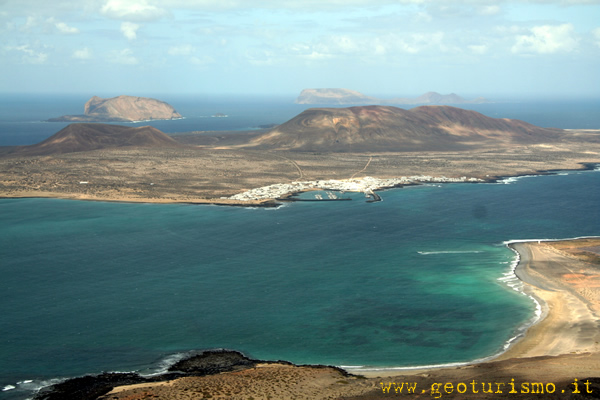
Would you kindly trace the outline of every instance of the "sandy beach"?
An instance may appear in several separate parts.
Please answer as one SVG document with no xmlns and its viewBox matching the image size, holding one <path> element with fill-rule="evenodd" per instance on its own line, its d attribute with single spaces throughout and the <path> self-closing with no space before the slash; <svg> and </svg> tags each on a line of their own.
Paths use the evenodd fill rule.
<svg viewBox="0 0 600 400">
<path fill-rule="evenodd" d="M 539 321 L 527 330 L 526 335 L 495 360 L 478 364 L 422 370 L 361 371 L 362 376 L 345 375 L 336 368 L 277 364 L 261 365 L 241 371 L 202 377 L 188 377 L 158 384 L 118 387 L 100 399 L 194 399 L 198 398 L 231 399 L 376 399 L 402 395 L 417 398 L 475 398 L 479 399 L 506 398 L 598 398 L 600 392 L 600 238 L 584 238 L 575 240 L 553 241 L 514 242 L 509 245 L 519 254 L 520 260 L 515 273 L 524 283 L 523 291 L 540 301 L 543 312 Z"/>
<path fill-rule="evenodd" d="M 520 279 L 526 283 L 524 290 L 539 300 L 543 308 L 544 318 L 538 323 L 528 329 L 526 337 L 510 348 L 500 359 L 505 359 L 513 357 L 529 357 L 589 352 L 598 352 L 600 339 L 600 299 L 599 270 L 595 269 L 572 253 L 561 251 L 559 246 L 565 242 L 526 242 L 510 244 L 520 254 L 520 261 L 515 272 Z M 581 239 L 572 243 L 578 245 L 598 242 L 591 239 Z"/>
</svg>

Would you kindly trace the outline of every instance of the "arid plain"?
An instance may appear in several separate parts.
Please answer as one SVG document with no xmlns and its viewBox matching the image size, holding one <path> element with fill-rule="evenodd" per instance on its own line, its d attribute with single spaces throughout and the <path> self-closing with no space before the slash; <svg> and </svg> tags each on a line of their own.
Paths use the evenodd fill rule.
<svg viewBox="0 0 600 400">
<path fill-rule="evenodd" d="M 585 165 L 600 162 L 600 131 L 567 131 L 561 140 L 546 144 L 519 144 L 508 146 L 491 146 L 463 151 L 435 151 L 330 153 L 236 148 L 236 139 L 225 133 L 194 133 L 172 136 L 187 146 L 162 148 L 150 147 L 122 147 L 61 154 L 37 155 L 23 155 L 4 149 L 4 155 L 0 157 L 0 197 L 51 197 L 88 200 L 140 202 L 178 202 L 235 204 L 240 202 L 225 198 L 250 189 L 280 183 L 369 176 L 379 178 L 392 178 L 417 175 L 456 177 L 466 176 L 490 180 L 498 177 L 528 174 L 561 169 L 582 169 Z M 217 145 L 206 145 L 214 137 Z"/>
</svg>

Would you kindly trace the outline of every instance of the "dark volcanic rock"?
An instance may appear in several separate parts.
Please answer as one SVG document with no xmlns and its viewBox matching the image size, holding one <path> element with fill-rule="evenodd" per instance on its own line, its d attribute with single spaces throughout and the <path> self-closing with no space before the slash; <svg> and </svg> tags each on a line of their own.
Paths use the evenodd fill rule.
<svg viewBox="0 0 600 400">
<path fill-rule="evenodd" d="M 211 350 L 185 359 L 178 362 L 168 369 L 172 372 L 182 372 L 195 375 L 209 375 L 254 367 L 258 360 L 253 360 L 236 351 L 220 350 Z"/>
<path fill-rule="evenodd" d="M 32 400 L 93 400 L 111 391 L 114 387 L 134 384 L 165 381 L 188 376 L 203 376 L 251 368 L 261 361 L 249 359 L 240 352 L 224 350 L 209 350 L 182 360 L 178 362 L 169 368 L 169 373 L 146 378 L 134 373 L 105 373 L 93 376 L 91 375 L 70 379 L 58 384 L 43 388 L 34 396 Z"/>
<path fill-rule="evenodd" d="M 87 376 L 70 379 L 66 381 L 43 389 L 34 396 L 34 400 L 92 400 L 111 391 L 113 387 L 147 382 L 147 380 L 136 374 L 130 373 L 106 373 L 96 376 Z"/>
</svg>

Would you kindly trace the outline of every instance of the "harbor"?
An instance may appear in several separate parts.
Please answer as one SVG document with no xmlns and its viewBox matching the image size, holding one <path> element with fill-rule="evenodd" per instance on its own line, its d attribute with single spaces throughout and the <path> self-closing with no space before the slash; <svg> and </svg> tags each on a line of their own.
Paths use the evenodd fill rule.
<svg viewBox="0 0 600 400">
<path fill-rule="evenodd" d="M 469 177 L 449 178 L 444 176 L 438 177 L 422 175 L 416 176 L 383 179 L 370 177 L 357 178 L 342 180 L 326 180 L 306 181 L 276 184 L 253 189 L 232 196 L 227 199 L 246 201 L 278 200 L 289 201 L 330 201 L 351 200 L 347 198 L 340 198 L 332 192 L 337 192 L 341 193 L 350 192 L 364 193 L 366 197 L 370 198 L 369 202 L 381 201 L 381 197 L 374 192 L 378 190 L 417 184 L 432 183 L 483 182 L 481 179 Z M 325 195 L 319 193 L 312 198 L 302 199 L 294 198 L 295 194 L 311 191 L 324 191 Z M 333 196 L 326 194 L 330 192 Z"/>
</svg>

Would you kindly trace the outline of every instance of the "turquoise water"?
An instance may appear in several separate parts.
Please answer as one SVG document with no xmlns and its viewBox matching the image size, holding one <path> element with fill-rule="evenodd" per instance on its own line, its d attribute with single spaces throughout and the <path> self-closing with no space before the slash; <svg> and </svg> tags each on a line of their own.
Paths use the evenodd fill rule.
<svg viewBox="0 0 600 400">
<path fill-rule="evenodd" d="M 232 348 L 261 359 L 283 359 L 295 362 L 380 367 L 440 364 L 472 360 L 496 354 L 533 315 L 532 301 L 499 281 L 515 257 L 503 244 L 505 240 L 600 235 L 600 171 L 510 179 L 507 184 L 453 184 L 410 187 L 381 192 L 383 202 L 366 203 L 361 195 L 348 202 L 294 202 L 277 209 L 254 209 L 185 205 L 123 204 L 42 199 L 0 199 L 0 388 L 17 387 L 0 393 L 1 398 L 24 398 L 30 389 L 54 379 L 104 371 L 157 371 L 170 356 L 195 349 Z"/>
</svg>

